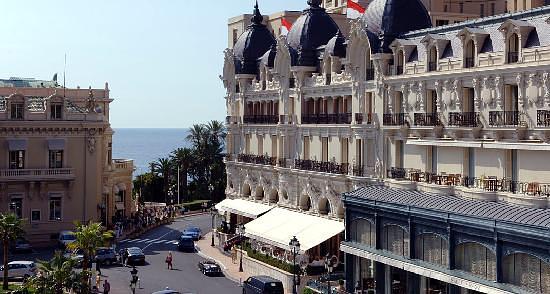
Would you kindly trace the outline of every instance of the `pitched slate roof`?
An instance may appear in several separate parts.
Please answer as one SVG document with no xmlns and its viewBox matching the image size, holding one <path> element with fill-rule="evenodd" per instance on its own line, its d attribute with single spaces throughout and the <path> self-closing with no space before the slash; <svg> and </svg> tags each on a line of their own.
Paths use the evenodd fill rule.
<svg viewBox="0 0 550 294">
<path fill-rule="evenodd" d="M 550 209 L 537 209 L 497 202 L 487 202 L 456 197 L 448 195 L 427 193 L 414 190 L 405 190 L 378 185 L 365 187 L 352 192 L 346 193 L 346 197 L 366 199 L 374 201 L 390 203 L 432 210 L 441 212 L 481 218 L 486 219 L 540 227 L 550 228 Z"/>
</svg>

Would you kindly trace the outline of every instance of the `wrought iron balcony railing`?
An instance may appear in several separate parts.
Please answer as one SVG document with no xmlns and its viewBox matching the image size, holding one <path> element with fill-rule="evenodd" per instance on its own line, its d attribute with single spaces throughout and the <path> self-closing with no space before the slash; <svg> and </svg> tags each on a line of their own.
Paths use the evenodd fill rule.
<svg viewBox="0 0 550 294">
<path fill-rule="evenodd" d="M 537 126 L 540 127 L 550 127 L 550 110 L 537 110 Z"/>
<path fill-rule="evenodd" d="M 518 111 L 490 111 L 489 114 L 489 125 L 498 127 L 503 126 L 518 126 L 520 123 L 520 112 Z"/>
<path fill-rule="evenodd" d="M 448 126 L 469 127 L 476 127 L 481 124 L 480 123 L 480 116 L 478 112 L 450 112 L 449 115 L 449 119 Z"/>
<path fill-rule="evenodd" d="M 405 117 L 405 113 L 401 113 L 387 114 L 387 113 L 383 115 L 383 124 L 387 126 L 400 126 L 405 125 L 406 122 Z"/>
<path fill-rule="evenodd" d="M 438 113 L 414 113 L 414 125 L 417 126 L 440 126 L 441 124 Z"/>
<path fill-rule="evenodd" d="M 336 174 L 348 174 L 348 168 L 349 164 L 345 163 L 324 162 L 320 161 L 295 159 L 295 168 L 301 170 L 321 172 Z"/>
<path fill-rule="evenodd" d="M 302 124 L 350 124 L 352 119 L 352 113 L 338 113 L 336 114 L 302 114 Z"/>
<path fill-rule="evenodd" d="M 368 114 L 360 113 L 355 113 L 355 120 L 357 124 L 372 124 L 372 113 L 366 113 Z"/>
<path fill-rule="evenodd" d="M 240 162 L 258 164 L 275 166 L 277 162 L 277 158 L 275 157 L 270 157 L 266 155 L 259 155 L 243 154 L 239 154 L 238 157 L 238 161 Z"/>
<path fill-rule="evenodd" d="M 277 124 L 279 121 L 279 116 L 277 115 L 244 115 L 243 118 L 243 123 L 262 124 Z"/>
</svg>

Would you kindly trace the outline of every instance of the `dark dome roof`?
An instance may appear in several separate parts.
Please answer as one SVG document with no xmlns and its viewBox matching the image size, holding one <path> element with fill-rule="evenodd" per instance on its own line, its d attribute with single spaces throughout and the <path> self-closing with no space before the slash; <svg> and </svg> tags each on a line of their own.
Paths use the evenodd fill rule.
<svg viewBox="0 0 550 294">
<path fill-rule="evenodd" d="M 290 47 L 296 51 L 298 55 L 296 61 L 291 65 L 300 66 L 317 66 L 317 51 L 320 46 L 326 45 L 331 38 L 336 35 L 339 29 L 337 25 L 331 17 L 326 13 L 325 9 L 320 7 L 321 0 L 308 0 L 309 8 L 305 9 L 293 25 L 288 35 L 287 39 Z"/>
<path fill-rule="evenodd" d="M 260 12 L 256 3 L 252 19 L 252 23 L 248 26 L 247 30 L 239 37 L 233 49 L 235 58 L 235 70 L 236 74 L 258 74 L 258 60 L 270 49 L 272 45 L 276 43 L 274 36 L 262 22 L 263 21 L 263 17 Z"/>
<path fill-rule="evenodd" d="M 335 56 L 343 58 L 346 56 L 346 40 L 343 36 L 339 30 L 336 35 L 331 39 L 328 42 L 326 46 L 326 50 L 331 56 Z"/>
<path fill-rule="evenodd" d="M 271 45 L 271 47 L 261 58 L 261 63 L 265 65 L 270 68 L 273 68 L 275 59 L 277 52 L 277 47 L 275 43 Z"/>
<path fill-rule="evenodd" d="M 368 30 L 378 35 L 383 35 L 382 51 L 389 51 L 388 46 L 395 38 L 404 33 L 415 30 L 432 27 L 431 19 L 426 9 L 420 0 L 372 0 L 363 16 L 365 22 Z"/>
</svg>

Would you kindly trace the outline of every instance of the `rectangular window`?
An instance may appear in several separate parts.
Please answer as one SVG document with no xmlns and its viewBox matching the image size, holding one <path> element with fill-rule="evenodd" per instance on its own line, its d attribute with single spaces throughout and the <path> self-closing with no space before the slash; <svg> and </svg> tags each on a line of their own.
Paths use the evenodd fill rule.
<svg viewBox="0 0 550 294">
<path fill-rule="evenodd" d="M 50 119 L 54 120 L 58 120 L 62 119 L 62 104 L 60 103 L 52 103 L 50 107 Z"/>
<path fill-rule="evenodd" d="M 17 150 L 13 151 L 10 151 L 9 155 L 10 163 L 9 165 L 10 169 L 24 169 L 25 165 L 24 160 L 25 162 L 25 151 L 23 150 Z"/>
<path fill-rule="evenodd" d="M 449 20 L 439 19 L 437 20 L 436 21 L 436 26 L 440 26 L 447 25 L 449 24 Z"/>
<path fill-rule="evenodd" d="M 23 217 L 23 209 L 22 205 L 23 203 L 23 199 L 21 198 L 11 198 L 11 200 L 9 204 L 9 211 L 17 216 L 17 218 L 22 219 Z"/>
<path fill-rule="evenodd" d="M 39 210 L 32 210 L 31 213 L 31 222 L 39 222 L 41 219 L 41 211 Z"/>
<path fill-rule="evenodd" d="M 22 120 L 23 118 L 24 108 L 24 104 L 22 103 L 12 103 L 11 106 L 11 119 L 18 120 Z"/>
<path fill-rule="evenodd" d="M 256 155 L 264 155 L 263 150 L 264 149 L 263 146 L 263 135 L 259 135 L 257 138 L 258 138 L 258 154 Z"/>
<path fill-rule="evenodd" d="M 245 154 L 250 154 L 250 146 L 251 136 L 250 134 L 246 134 L 245 137 Z"/>
<path fill-rule="evenodd" d="M 49 202 L 49 210 L 50 214 L 49 215 L 49 219 L 53 221 L 60 221 L 62 217 L 62 213 L 61 215 L 62 210 L 61 197 L 56 196 L 54 197 L 50 197 Z"/>
<path fill-rule="evenodd" d="M 239 36 L 238 35 L 238 31 L 237 29 L 233 29 L 232 33 L 233 35 L 233 45 L 235 45 L 237 41 Z"/>
<path fill-rule="evenodd" d="M 342 138 L 341 141 L 341 163 L 348 163 L 349 159 L 349 142 L 347 138 Z"/>
<path fill-rule="evenodd" d="M 276 135 L 272 135 L 271 138 L 272 143 L 271 150 L 271 157 L 276 157 L 278 156 L 277 149 L 277 137 Z"/>
<path fill-rule="evenodd" d="M 124 202 L 125 195 L 125 191 L 124 190 L 120 190 L 119 192 L 115 194 L 115 202 Z"/>
<path fill-rule="evenodd" d="M 491 3 L 491 15 L 495 15 L 496 12 L 495 9 L 496 11 L 495 7 L 495 3 Z"/>
<path fill-rule="evenodd" d="M 480 4 L 480 17 L 484 17 L 485 15 L 484 4 Z"/>
<path fill-rule="evenodd" d="M 462 2 L 460 3 L 459 4 L 459 12 L 462 13 L 464 12 L 464 3 Z"/>
<path fill-rule="evenodd" d="M 303 159 L 305 160 L 309 160 L 310 158 L 310 140 L 309 136 L 304 136 L 303 139 Z"/>
<path fill-rule="evenodd" d="M 49 168 L 53 169 L 62 168 L 63 166 L 63 151 L 61 150 L 50 150 L 49 153 Z"/>
<path fill-rule="evenodd" d="M 322 143 L 322 157 L 321 161 L 323 162 L 327 162 L 329 161 L 328 156 L 328 137 L 324 137 L 321 139 Z"/>
</svg>

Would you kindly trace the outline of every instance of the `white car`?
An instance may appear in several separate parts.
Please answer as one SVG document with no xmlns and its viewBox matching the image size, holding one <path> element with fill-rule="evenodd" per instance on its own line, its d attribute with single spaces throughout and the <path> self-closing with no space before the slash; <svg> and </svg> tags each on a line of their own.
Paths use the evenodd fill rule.
<svg viewBox="0 0 550 294">
<path fill-rule="evenodd" d="M 18 278 L 22 278 L 26 280 L 26 279 L 35 275 L 37 269 L 35 263 L 32 261 L 13 261 L 8 263 L 8 279 Z M 3 272 L 4 269 L 2 265 L 0 268 L 0 272 Z M 0 275 L 0 279 L 2 279 L 3 275 Z"/>
<path fill-rule="evenodd" d="M 69 244 L 75 241 L 76 239 L 74 232 L 70 231 L 61 231 L 59 235 L 58 241 L 61 248 L 64 248 Z"/>
</svg>

